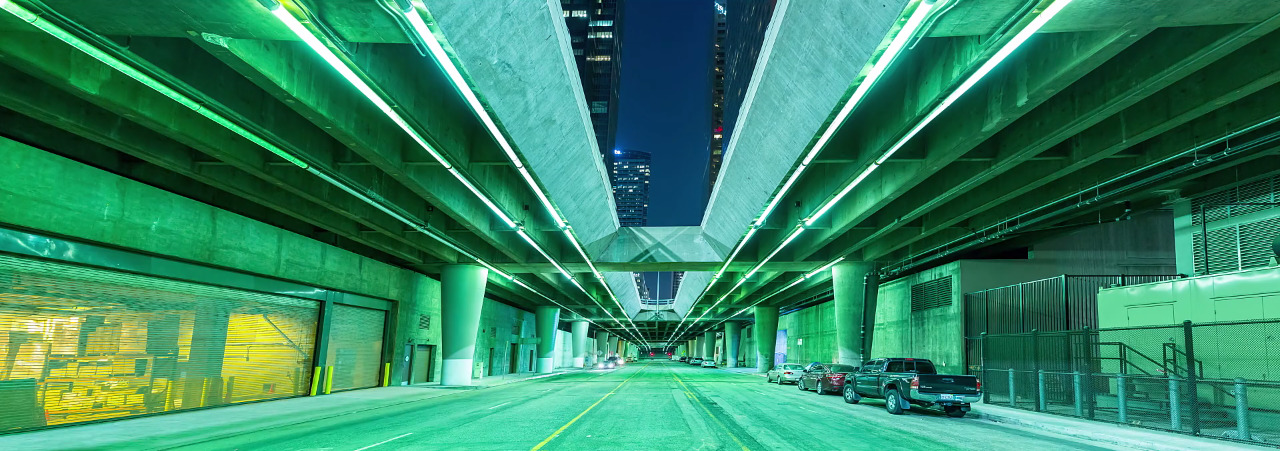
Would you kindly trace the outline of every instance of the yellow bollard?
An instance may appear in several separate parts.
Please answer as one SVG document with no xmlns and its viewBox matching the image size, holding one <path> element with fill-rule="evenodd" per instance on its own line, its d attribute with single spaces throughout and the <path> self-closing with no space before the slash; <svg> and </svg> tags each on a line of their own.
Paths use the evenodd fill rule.
<svg viewBox="0 0 1280 451">
<path fill-rule="evenodd" d="M 320 383 L 320 379 L 322 375 L 321 367 L 316 366 L 313 372 L 313 376 L 309 394 L 309 396 L 316 396 L 319 388 Z"/>
<path fill-rule="evenodd" d="M 391 363 L 385 363 L 384 368 L 382 386 L 385 387 L 389 386 L 389 379 L 391 367 Z"/>
<path fill-rule="evenodd" d="M 324 394 L 330 394 L 332 389 L 333 366 L 327 366 L 325 369 L 325 375 Z"/>
</svg>

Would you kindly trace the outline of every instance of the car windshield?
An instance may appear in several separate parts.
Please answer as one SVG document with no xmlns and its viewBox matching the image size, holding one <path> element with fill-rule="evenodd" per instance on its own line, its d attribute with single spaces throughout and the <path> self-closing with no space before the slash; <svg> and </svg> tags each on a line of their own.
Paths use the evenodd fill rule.
<svg viewBox="0 0 1280 451">
<path fill-rule="evenodd" d="M 830 372 L 841 373 L 846 373 L 855 372 L 857 369 L 857 367 L 851 365 L 837 364 L 829 365 L 828 368 Z"/>
</svg>

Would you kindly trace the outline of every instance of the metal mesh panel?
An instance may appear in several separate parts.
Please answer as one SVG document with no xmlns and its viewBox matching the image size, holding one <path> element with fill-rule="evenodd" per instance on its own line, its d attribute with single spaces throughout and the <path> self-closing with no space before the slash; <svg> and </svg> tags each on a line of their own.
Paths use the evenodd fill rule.
<svg viewBox="0 0 1280 451">
<path fill-rule="evenodd" d="M 1019 334 L 989 335 L 978 344 L 985 365 L 979 370 L 988 402 L 1012 407 L 1233 440 L 1274 443 L 1280 439 L 1280 348 L 1270 344 L 1280 335 L 1280 320 L 1196 324 Z"/>
<path fill-rule="evenodd" d="M 317 302 L 21 258 L 0 256 L 0 402 L 0 431 L 97 420 L 306 394 L 308 387 L 317 316 Z"/>
</svg>

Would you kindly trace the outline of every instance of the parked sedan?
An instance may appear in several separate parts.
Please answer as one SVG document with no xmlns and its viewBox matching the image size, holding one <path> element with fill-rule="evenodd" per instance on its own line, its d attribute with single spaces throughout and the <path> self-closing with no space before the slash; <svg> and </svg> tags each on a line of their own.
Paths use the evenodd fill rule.
<svg viewBox="0 0 1280 451">
<path fill-rule="evenodd" d="M 688 361 L 689 364 L 694 365 L 700 365 L 703 361 L 703 359 L 699 358 L 693 358 Z"/>
<path fill-rule="evenodd" d="M 797 383 L 804 369 L 802 365 L 791 363 L 784 363 L 777 366 L 765 374 L 767 382 L 772 383 L 776 382 L 780 385 L 784 383 Z"/>
<path fill-rule="evenodd" d="M 838 393 L 842 391 L 846 374 L 857 372 L 858 366 L 842 364 L 826 364 L 814 362 L 804 369 L 797 383 L 799 390 L 814 390 L 819 394 Z"/>
<path fill-rule="evenodd" d="M 713 360 L 705 360 L 701 363 L 701 367 L 706 368 L 716 368 L 717 366 L 715 361 Z"/>
</svg>

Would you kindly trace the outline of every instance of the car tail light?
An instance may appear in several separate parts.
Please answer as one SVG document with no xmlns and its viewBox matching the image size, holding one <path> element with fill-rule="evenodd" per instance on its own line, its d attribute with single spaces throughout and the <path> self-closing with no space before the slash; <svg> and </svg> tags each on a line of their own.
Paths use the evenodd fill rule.
<svg viewBox="0 0 1280 451">
<path fill-rule="evenodd" d="M 832 374 L 827 377 L 830 379 L 835 380 L 839 380 L 843 379 L 845 375 L 842 373 L 838 373 L 836 374 Z"/>
<path fill-rule="evenodd" d="M 980 391 L 981 391 L 981 388 L 982 384 L 980 379 L 976 379 L 976 383 L 975 390 Z"/>
<path fill-rule="evenodd" d="M 919 387 L 919 380 L 918 376 L 912 378 L 910 386 L 911 389 L 918 389 Z"/>
<path fill-rule="evenodd" d="M 790 371 L 786 371 L 782 374 L 789 375 L 794 374 Z"/>
</svg>

